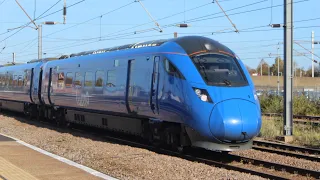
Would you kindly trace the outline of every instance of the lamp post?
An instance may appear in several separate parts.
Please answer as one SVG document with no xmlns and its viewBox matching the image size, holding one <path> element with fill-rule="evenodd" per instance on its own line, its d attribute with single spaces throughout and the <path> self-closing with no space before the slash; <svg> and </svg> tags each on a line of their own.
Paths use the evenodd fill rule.
<svg viewBox="0 0 320 180">
<path fill-rule="evenodd" d="M 31 18 L 28 14 L 20 4 L 18 1 L 19 0 L 15 0 L 18 5 L 23 11 L 30 20 L 30 23 L 29 23 L 25 26 L 21 26 L 16 28 L 10 29 L 8 29 L 8 31 L 19 28 L 29 27 L 34 29 L 37 30 L 38 30 L 38 59 L 41 59 L 42 57 L 42 25 L 37 25 L 35 22 L 36 19 L 31 19 Z M 66 24 L 66 12 L 67 14 L 66 0 L 64 0 L 63 15 L 63 20 L 64 18 L 63 24 Z M 50 25 L 61 24 L 58 22 L 50 21 L 46 21 L 41 24 Z M 35 27 L 27 26 L 31 23 L 33 23 Z"/>
<path fill-rule="evenodd" d="M 280 93 L 280 82 L 279 79 L 280 81 L 279 75 L 280 67 L 280 63 L 279 58 L 280 60 L 279 55 L 279 44 L 278 42 L 277 53 L 277 87 L 278 93 L 277 93 L 279 97 Z"/>
<path fill-rule="evenodd" d="M 61 24 L 61 23 L 53 21 L 46 21 L 44 22 L 43 22 L 39 25 L 38 26 L 38 59 L 42 59 L 42 26 L 41 24 L 48 25 L 50 25 Z"/>
<path fill-rule="evenodd" d="M 49 25 L 61 24 L 61 23 L 53 21 L 45 21 L 38 25 L 36 25 L 36 28 L 35 28 L 31 26 L 20 26 L 15 28 L 7 29 L 7 31 L 9 31 L 20 28 L 29 27 L 38 31 L 38 59 L 42 59 L 42 25 L 40 24 Z"/>
</svg>

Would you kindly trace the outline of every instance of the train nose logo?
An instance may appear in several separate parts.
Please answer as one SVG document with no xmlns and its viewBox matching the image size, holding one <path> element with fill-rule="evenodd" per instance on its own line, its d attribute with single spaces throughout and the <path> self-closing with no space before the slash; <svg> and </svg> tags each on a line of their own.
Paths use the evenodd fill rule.
<svg viewBox="0 0 320 180">
<path fill-rule="evenodd" d="M 87 91 L 85 94 L 83 94 L 81 93 L 81 89 L 77 89 L 76 92 L 76 101 L 77 105 L 82 107 L 86 107 L 88 106 L 90 101 L 89 96 Z"/>
</svg>

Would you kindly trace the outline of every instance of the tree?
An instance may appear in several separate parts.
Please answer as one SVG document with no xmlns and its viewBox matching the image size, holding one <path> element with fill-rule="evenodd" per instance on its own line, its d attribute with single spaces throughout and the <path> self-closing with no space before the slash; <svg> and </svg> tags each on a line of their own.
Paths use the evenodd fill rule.
<svg viewBox="0 0 320 180">
<path fill-rule="evenodd" d="M 245 64 L 247 71 L 248 69 L 249 74 L 252 75 L 254 73 L 256 73 L 256 70 L 251 68 L 252 67 L 250 67 L 246 65 Z"/>
<path fill-rule="evenodd" d="M 315 65 L 314 68 L 314 77 L 320 77 L 320 70 L 319 66 Z M 312 77 L 312 69 L 310 66 L 306 72 L 306 75 L 304 76 L 311 77 Z"/>
<path fill-rule="evenodd" d="M 278 57 L 276 58 L 275 59 L 275 63 L 271 66 L 270 70 L 274 76 L 277 76 L 278 70 L 278 58 L 279 58 L 279 66 L 280 64 L 279 68 L 279 72 L 282 72 L 283 75 L 284 63 L 284 62 L 280 57 Z"/>
<path fill-rule="evenodd" d="M 261 66 L 262 68 L 262 75 L 268 75 L 268 73 L 269 65 L 263 60 L 265 59 L 262 59 L 259 64 L 257 68 L 257 73 L 261 74 Z"/>
</svg>

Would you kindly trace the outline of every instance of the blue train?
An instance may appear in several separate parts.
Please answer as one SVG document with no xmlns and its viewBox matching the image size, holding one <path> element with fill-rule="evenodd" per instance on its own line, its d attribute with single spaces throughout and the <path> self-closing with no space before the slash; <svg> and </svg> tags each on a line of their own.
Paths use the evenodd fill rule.
<svg viewBox="0 0 320 180">
<path fill-rule="evenodd" d="M 187 36 L 173 39 L 151 41 L 73 54 L 54 59 L 44 59 L 31 61 L 26 64 L 0 68 L 0 108 L 21 112 L 32 117 L 44 118 L 58 123 L 69 124 L 77 123 L 140 136 L 154 142 L 159 142 L 178 147 L 192 146 L 217 151 L 233 151 L 251 148 L 253 138 L 259 133 L 261 126 L 261 115 L 260 106 L 253 83 L 244 65 L 234 52 L 218 42 L 208 38 L 199 36 Z"/>
</svg>

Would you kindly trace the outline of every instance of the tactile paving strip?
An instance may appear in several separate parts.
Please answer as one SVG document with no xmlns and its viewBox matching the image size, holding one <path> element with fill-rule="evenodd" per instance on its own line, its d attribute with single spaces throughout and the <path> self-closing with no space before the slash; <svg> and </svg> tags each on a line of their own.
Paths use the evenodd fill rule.
<svg viewBox="0 0 320 180">
<path fill-rule="evenodd" d="M 33 176 L 32 175 L 9 162 L 4 159 L 0 157 L 0 180 L 39 180 Z"/>
</svg>

